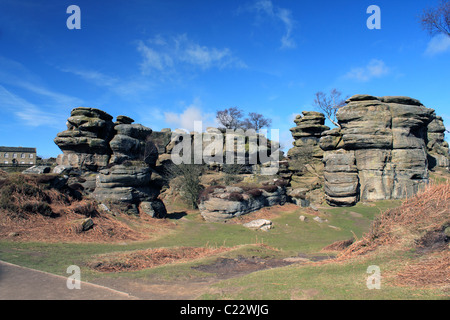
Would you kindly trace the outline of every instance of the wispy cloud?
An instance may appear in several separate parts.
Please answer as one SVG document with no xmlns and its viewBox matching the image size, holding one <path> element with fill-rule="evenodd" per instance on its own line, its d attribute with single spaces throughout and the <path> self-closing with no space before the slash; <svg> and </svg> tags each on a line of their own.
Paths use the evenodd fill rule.
<svg viewBox="0 0 450 320">
<path fill-rule="evenodd" d="M 295 48 L 296 44 L 294 40 L 292 35 L 296 22 L 293 17 L 291 10 L 284 8 L 279 7 L 274 5 L 271 0 L 258 0 L 251 4 L 238 10 L 239 12 L 243 12 L 247 11 L 256 13 L 260 17 L 266 17 L 272 20 L 280 23 L 284 26 L 285 32 L 281 38 L 281 48 L 286 49 Z"/>
<path fill-rule="evenodd" d="M 384 76 L 390 73 L 390 68 L 385 65 L 384 61 L 376 59 L 372 59 L 366 66 L 353 68 L 343 77 L 349 79 L 355 80 L 361 82 L 367 82 L 375 78 L 379 78 Z"/>
<path fill-rule="evenodd" d="M 119 77 L 109 75 L 96 70 L 92 70 L 72 67 L 65 67 L 63 68 L 59 68 L 61 71 L 73 74 L 85 81 L 101 88 L 104 88 L 115 95 L 128 100 L 132 99 L 135 100 L 140 97 L 143 92 L 147 92 L 155 87 L 154 82 L 144 78 L 142 75 L 138 74 L 126 79 Z"/>
<path fill-rule="evenodd" d="M 49 113 L 42 110 L 34 104 L 12 93 L 2 86 L 0 84 L 0 105 L 2 105 L 2 109 L 7 112 L 13 114 L 23 122 L 27 126 L 36 127 L 41 126 L 45 126 L 58 127 L 61 122 L 64 123 L 64 118 L 60 117 L 54 113 Z"/>
<path fill-rule="evenodd" d="M 99 86 L 112 87 L 117 86 L 119 79 L 102 73 L 98 71 L 92 70 L 81 69 L 71 68 L 62 68 L 61 71 L 66 72 L 68 72 L 76 75 L 87 81 L 97 85 Z"/>
<path fill-rule="evenodd" d="M 83 101 L 76 97 L 71 96 L 49 89 L 40 78 L 31 72 L 23 65 L 16 61 L 0 56 L 0 104 L 5 112 L 13 114 L 21 120 L 26 126 L 57 126 L 58 123 L 64 122 L 64 118 L 61 118 L 61 112 L 64 112 L 71 108 L 81 105 Z"/>
<path fill-rule="evenodd" d="M 429 42 L 427 46 L 427 48 L 425 52 L 425 55 L 429 56 L 433 56 L 446 52 L 450 52 L 450 37 L 446 35 L 442 34 L 441 34 L 432 38 Z"/>
<path fill-rule="evenodd" d="M 185 33 L 169 39 L 166 39 L 161 36 L 156 36 L 155 38 L 144 41 L 140 40 L 137 44 L 137 51 L 142 55 L 142 60 L 140 64 L 141 72 L 146 75 L 156 72 L 160 72 L 171 73 L 175 72 L 178 67 L 191 66 L 199 68 L 203 70 L 214 68 L 222 69 L 230 67 L 235 68 L 246 68 L 245 63 L 235 56 L 229 48 L 218 48 L 201 45 L 189 39 Z"/>
</svg>

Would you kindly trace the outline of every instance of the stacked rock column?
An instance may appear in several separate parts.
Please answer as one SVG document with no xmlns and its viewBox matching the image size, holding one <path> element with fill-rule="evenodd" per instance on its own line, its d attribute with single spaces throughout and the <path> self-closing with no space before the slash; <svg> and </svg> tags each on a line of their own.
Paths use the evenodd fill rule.
<svg viewBox="0 0 450 320">
<path fill-rule="evenodd" d="M 321 161 L 323 156 L 323 150 L 319 147 L 319 142 L 323 132 L 331 129 L 325 123 L 325 117 L 322 113 L 310 111 L 311 112 L 303 111 L 302 115 L 298 115 L 294 121 L 297 125 L 290 130 L 294 139 L 293 143 L 294 147 L 289 150 L 287 155 L 288 161 L 288 168 L 292 173 L 290 184 L 291 188 L 288 193 L 294 202 L 303 206 L 307 206 L 311 200 L 315 200 L 317 196 L 313 191 L 321 188 L 323 183 L 323 165 Z"/>
</svg>

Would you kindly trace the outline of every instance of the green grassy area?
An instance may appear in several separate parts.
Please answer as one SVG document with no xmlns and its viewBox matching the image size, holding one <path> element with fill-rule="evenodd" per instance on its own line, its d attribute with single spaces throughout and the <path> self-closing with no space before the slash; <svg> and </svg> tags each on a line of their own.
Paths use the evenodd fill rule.
<svg viewBox="0 0 450 320">
<path fill-rule="evenodd" d="M 317 213 L 327 219 L 328 223 L 318 223 L 312 220 L 313 216 L 306 213 L 302 207 L 291 211 L 280 213 L 279 217 L 273 219 L 274 228 L 268 232 L 250 230 L 239 224 L 223 223 L 211 223 L 203 221 L 198 212 L 194 212 L 176 221 L 176 227 L 164 236 L 152 241 L 104 244 L 88 243 L 26 243 L 4 240 L 0 241 L 0 259 L 9 262 L 58 274 L 64 274 L 68 265 L 77 264 L 82 265 L 93 256 L 113 252 L 119 252 L 161 247 L 190 246 L 232 247 L 241 245 L 262 243 L 277 249 L 284 256 L 294 256 L 300 253 L 313 253 L 336 240 L 349 239 L 355 234 L 359 236 L 367 230 L 373 217 L 383 209 L 396 205 L 396 202 L 380 202 L 375 206 L 367 206 L 360 204 L 352 208 L 326 208 Z M 310 217 L 307 221 L 303 222 L 298 219 L 301 214 Z"/>
<path fill-rule="evenodd" d="M 286 300 L 295 299 L 340 300 L 392 300 L 415 299 L 449 299 L 449 293 L 439 289 L 401 287 L 393 285 L 388 276 L 401 264 L 410 259 L 407 252 L 393 252 L 370 258 L 362 258 L 343 263 L 331 263 L 320 265 L 293 265 L 285 267 L 259 271 L 237 278 L 222 281 L 214 285 L 212 289 L 216 292 L 203 295 L 200 299 L 212 300 L 216 299 L 259 300 Z M 372 265 L 380 266 L 381 275 L 381 284 L 380 289 L 368 289 L 366 282 L 368 277 L 367 268 Z"/>
<path fill-rule="evenodd" d="M 296 256 L 300 254 L 321 255 L 328 254 L 320 252 L 322 248 L 336 241 L 360 237 L 369 230 L 372 220 L 383 211 L 399 205 L 402 201 L 380 201 L 372 203 L 360 203 L 350 208 L 323 207 L 317 212 L 298 207 L 289 210 L 279 211 L 273 219 L 274 228 L 267 232 L 250 230 L 240 224 L 230 223 L 212 223 L 203 221 L 198 211 L 192 211 L 181 219 L 175 220 L 175 227 L 156 239 L 151 241 L 112 243 L 108 244 L 94 243 L 29 243 L 0 240 L 0 260 L 65 276 L 68 265 L 77 265 L 81 267 L 83 280 L 92 282 L 103 277 L 160 281 L 173 281 L 204 278 L 211 275 L 191 267 L 212 263 L 219 257 L 253 256 L 279 258 Z M 392 270 L 397 262 L 409 258 L 405 253 L 392 253 L 372 260 L 359 259 L 348 263 L 336 263 L 320 265 L 293 265 L 256 272 L 217 283 L 200 299 L 395 299 L 434 299 L 443 297 L 446 293 L 436 290 L 394 287 L 387 284 L 380 290 L 368 290 L 365 284 L 368 275 L 366 271 L 369 265 L 379 265 L 383 273 Z M 182 263 L 176 263 L 132 272 L 100 273 L 88 267 L 89 262 L 103 254 L 164 247 L 179 247 L 181 246 L 204 247 L 232 247 L 233 250 L 209 257 Z M 312 219 L 316 214 L 328 221 L 319 223 Z M 300 214 L 308 218 L 305 222 L 299 219 Z M 267 246 L 258 246 L 254 244 L 263 244 Z"/>
</svg>

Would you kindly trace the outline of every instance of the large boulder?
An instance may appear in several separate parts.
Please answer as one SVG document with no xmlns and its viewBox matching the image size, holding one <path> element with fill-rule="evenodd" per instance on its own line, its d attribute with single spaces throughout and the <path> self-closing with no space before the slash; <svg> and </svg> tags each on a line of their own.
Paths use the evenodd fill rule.
<svg viewBox="0 0 450 320">
<path fill-rule="evenodd" d="M 428 160 L 429 168 L 432 169 L 439 167 L 447 169 L 450 167 L 449 144 L 445 140 L 445 133 L 446 129 L 444 125 L 442 117 L 438 116 L 433 112 L 432 116 L 427 128 L 427 140 Z"/>
<path fill-rule="evenodd" d="M 91 170 L 95 170 L 107 166 L 110 158 L 111 151 L 109 147 L 109 143 L 114 133 L 113 129 L 114 125 L 112 121 L 113 117 L 105 112 L 95 108 L 78 107 L 72 110 L 70 116 L 67 121 L 67 130 L 58 133 L 54 141 L 63 152 L 58 156 L 56 161 L 58 165 L 73 166 L 71 167 Z"/>
<path fill-rule="evenodd" d="M 286 201 L 286 191 L 284 187 L 272 185 L 253 188 L 248 191 L 238 187 L 212 187 L 208 193 L 202 195 L 199 205 L 199 209 L 202 216 L 206 221 L 217 222 L 221 222 L 253 212 L 265 207 L 277 205 L 283 205 Z"/>
<path fill-rule="evenodd" d="M 59 133 L 54 141 L 64 153 L 57 157 L 58 166 L 56 171 L 62 174 L 65 168 L 71 168 L 66 173 L 70 173 L 71 182 L 79 185 L 85 195 L 91 195 L 100 202 L 113 203 L 123 212 L 130 214 L 138 214 L 142 213 L 155 217 L 163 217 L 166 213 L 164 204 L 158 198 L 161 186 L 154 184 L 151 179 L 152 169 L 158 159 L 158 150 L 149 139 L 152 133 L 151 129 L 140 124 L 133 124 L 134 120 L 126 116 L 118 116 L 115 122 L 112 121 L 113 117 L 100 109 L 79 107 L 72 110 L 67 122 L 67 130 Z"/>
<path fill-rule="evenodd" d="M 288 151 L 287 156 L 288 168 L 292 174 L 289 178 L 289 183 L 291 188 L 289 192 L 295 195 L 297 193 L 293 190 L 302 190 L 304 193 L 301 198 L 294 196 L 291 198 L 293 202 L 304 206 L 311 201 L 321 202 L 321 198 L 315 191 L 321 187 L 323 183 L 323 165 L 321 161 L 324 153 L 319 144 L 321 137 L 323 133 L 329 131 L 329 127 L 325 125 L 325 117 L 323 113 L 312 111 L 305 111 L 300 115 L 296 116 L 294 122 L 296 126 L 290 130 L 294 139 L 293 145 L 295 146 Z"/>
<path fill-rule="evenodd" d="M 109 144 L 112 151 L 111 163 L 121 163 L 127 160 L 144 160 L 145 157 L 146 145 L 148 139 L 152 133 L 153 130 L 140 124 L 117 124 L 114 128 L 116 133 Z"/>
<path fill-rule="evenodd" d="M 424 107 L 418 100 L 407 97 L 376 97 L 368 95 L 356 95 L 347 100 L 348 104 L 338 111 L 337 118 L 340 128 L 335 129 L 325 132 L 320 141 L 320 146 L 326 154 L 323 159 L 324 165 L 324 189 L 328 203 L 332 205 L 353 205 L 360 199 L 367 200 L 400 199 L 414 195 L 422 187 L 428 182 L 428 169 L 430 156 L 428 152 L 432 151 L 436 155 L 435 162 L 445 166 L 448 152 L 443 141 L 443 125 L 434 114 L 434 110 Z"/>
</svg>

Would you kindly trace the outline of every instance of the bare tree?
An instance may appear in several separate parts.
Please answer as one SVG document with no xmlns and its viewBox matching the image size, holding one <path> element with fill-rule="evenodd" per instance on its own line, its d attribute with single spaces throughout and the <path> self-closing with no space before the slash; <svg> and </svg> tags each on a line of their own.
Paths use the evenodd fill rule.
<svg viewBox="0 0 450 320">
<path fill-rule="evenodd" d="M 438 6 L 434 8 L 429 8 L 423 11 L 422 15 L 420 17 L 421 23 L 424 30 L 428 31 L 431 35 L 444 34 L 450 37 L 450 0 L 441 0 Z"/>
<path fill-rule="evenodd" d="M 315 95 L 315 99 L 313 105 L 324 113 L 325 115 L 335 126 L 340 127 L 340 126 L 337 122 L 336 118 L 336 114 L 339 109 L 345 105 L 346 98 L 341 98 L 342 93 L 335 89 L 331 89 L 329 96 L 322 92 L 317 92 Z"/>
<path fill-rule="evenodd" d="M 261 129 L 265 127 L 269 127 L 271 124 L 272 120 L 264 117 L 263 115 L 257 113 L 251 112 L 247 118 L 242 122 L 242 127 L 245 129 L 255 129 L 253 130 L 258 131 Z"/>
<path fill-rule="evenodd" d="M 241 110 L 240 110 L 236 107 L 231 107 L 233 108 L 229 108 L 222 111 L 217 111 L 216 116 L 216 118 L 222 126 L 226 129 L 238 129 L 241 125 L 241 119 L 243 115 Z"/>
</svg>

